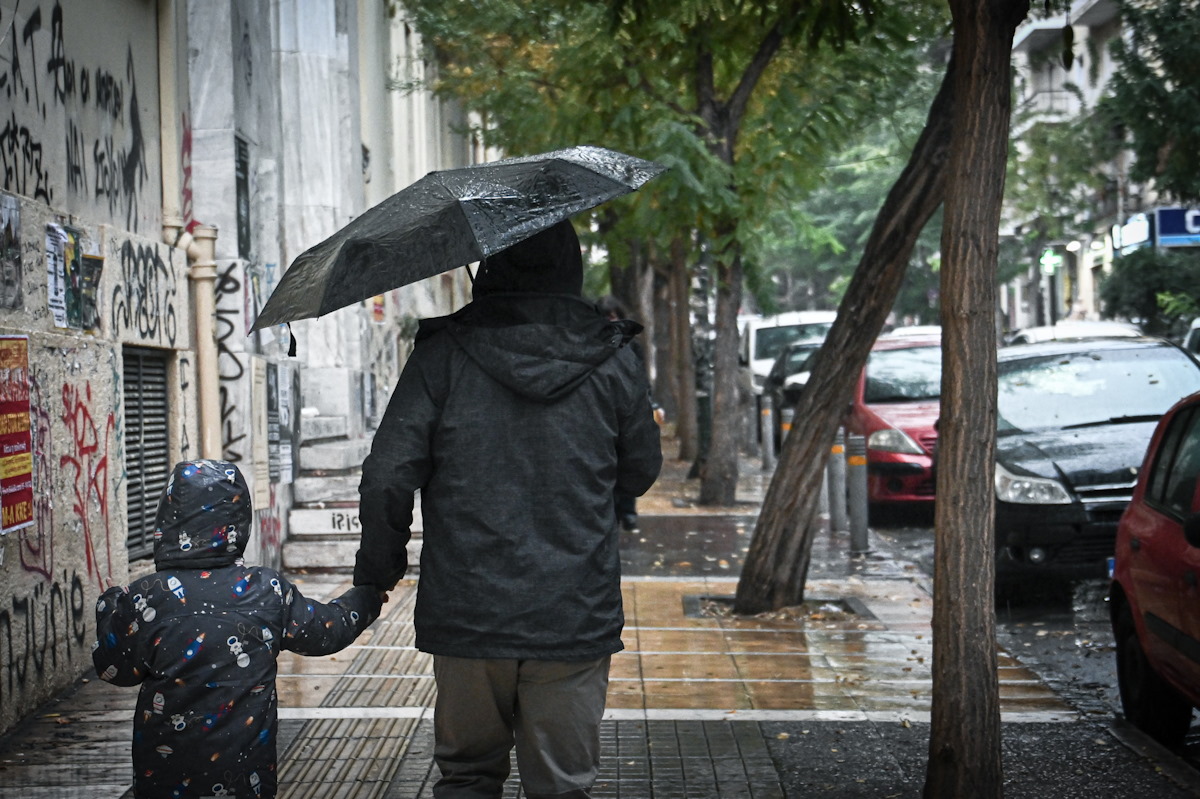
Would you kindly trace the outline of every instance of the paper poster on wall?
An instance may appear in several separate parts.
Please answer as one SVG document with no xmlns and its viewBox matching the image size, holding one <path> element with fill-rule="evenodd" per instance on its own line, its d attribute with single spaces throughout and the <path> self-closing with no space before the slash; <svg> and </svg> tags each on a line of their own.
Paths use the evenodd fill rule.
<svg viewBox="0 0 1200 799">
<path fill-rule="evenodd" d="M 61 226 L 51 223 L 46 226 L 46 259 L 48 286 L 48 304 L 56 327 L 67 328 L 65 251 L 67 246 L 67 232 Z"/>
<path fill-rule="evenodd" d="M 46 239 L 48 290 L 48 302 L 56 327 L 77 329 L 95 334 L 99 332 L 99 312 L 97 300 L 97 291 L 104 262 L 102 257 L 84 254 L 79 230 L 52 223 L 46 225 Z"/>
<path fill-rule="evenodd" d="M 77 327 L 93 334 L 98 334 L 100 325 L 97 295 L 104 263 L 104 257 L 86 254 L 80 254 L 79 259 L 79 272 L 78 276 L 79 292 L 77 305 L 79 314 Z"/>
<path fill-rule="evenodd" d="M 278 366 L 273 362 L 268 362 L 266 366 L 268 458 L 270 483 L 280 483 L 281 468 L 280 461 L 280 388 Z"/>
<path fill-rule="evenodd" d="M 291 383 L 290 402 L 289 407 L 290 423 L 287 428 L 290 435 L 291 469 L 292 480 L 299 478 L 300 464 L 299 451 L 302 441 L 302 416 L 300 411 L 302 407 L 300 369 L 289 367 Z"/>
<path fill-rule="evenodd" d="M 269 485 L 270 479 L 269 464 L 267 410 L 267 362 L 262 357 L 252 357 L 252 398 L 251 421 L 253 464 L 252 469 L 254 484 L 253 506 L 260 511 L 269 510 L 270 502 Z"/>
<path fill-rule="evenodd" d="M 0 193 L 0 309 L 16 310 L 23 307 L 23 278 L 21 256 L 20 221 L 20 205 L 18 199 L 12 195 Z"/>
<path fill-rule="evenodd" d="M 293 457 L 295 437 L 293 413 L 295 408 L 292 395 L 293 387 L 293 369 L 286 364 L 277 364 L 279 453 L 279 482 L 287 484 L 294 481 L 294 466 Z"/>
<path fill-rule="evenodd" d="M 28 374 L 28 338 L 24 336 L 0 336 L 0 534 L 25 527 L 33 523 L 32 451 L 30 401 Z"/>
</svg>

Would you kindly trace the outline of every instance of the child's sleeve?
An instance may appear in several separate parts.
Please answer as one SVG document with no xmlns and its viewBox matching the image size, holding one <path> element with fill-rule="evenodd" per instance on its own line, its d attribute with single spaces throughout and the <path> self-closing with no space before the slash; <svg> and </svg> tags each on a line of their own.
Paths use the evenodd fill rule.
<svg viewBox="0 0 1200 799">
<path fill-rule="evenodd" d="M 119 686 L 133 686 L 141 683 L 148 672 L 139 650 L 139 616 L 127 588 L 113 586 L 102 594 L 96 605 L 96 620 L 97 640 L 93 646 L 92 659 L 97 673 L 101 679 Z"/>
<path fill-rule="evenodd" d="M 284 596 L 284 623 L 282 648 L 304 655 L 326 655 L 342 650 L 356 639 L 380 614 L 381 598 L 378 590 L 368 586 L 357 586 L 326 604 L 307 599 L 295 586 L 282 579 Z"/>
</svg>

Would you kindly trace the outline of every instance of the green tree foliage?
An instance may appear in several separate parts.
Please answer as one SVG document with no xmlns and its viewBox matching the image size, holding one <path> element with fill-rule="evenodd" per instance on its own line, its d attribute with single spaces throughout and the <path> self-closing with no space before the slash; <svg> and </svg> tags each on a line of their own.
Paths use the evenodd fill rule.
<svg viewBox="0 0 1200 799">
<path fill-rule="evenodd" d="M 642 239 L 664 253 L 673 240 L 704 241 L 714 264 L 716 307 L 712 445 L 702 473 L 701 503 L 726 504 L 733 500 L 737 474 L 736 318 L 742 295 L 744 252 L 780 200 L 813 187 L 828 154 L 903 93 L 920 57 L 920 35 L 940 28 L 946 9 L 929 0 L 880 7 L 872 2 L 778 0 L 678 0 L 670 5 L 628 0 L 601 3 L 573 0 L 405 0 L 437 68 L 435 89 L 461 100 L 481 115 L 479 138 L 514 155 L 589 141 L 668 163 L 674 169 L 639 194 L 632 211 L 614 217 L 600 213 L 612 252 L 621 240 Z"/>
<path fill-rule="evenodd" d="M 1157 250 L 1151 247 L 1143 247 L 1116 260 L 1110 273 L 1099 287 L 1106 314 L 1139 322 L 1148 333 L 1166 335 L 1179 332 L 1182 323 L 1195 314 L 1200 306 L 1200 252 Z"/>
<path fill-rule="evenodd" d="M 646 188 L 656 201 L 638 205 L 650 214 L 631 221 L 643 232 L 661 233 L 662 244 L 683 227 L 704 231 L 716 248 L 726 243 L 712 239 L 716 219 L 737 219 L 735 234 L 741 243 L 757 242 L 766 220 L 783 199 L 801 196 L 819 183 L 828 154 L 900 100 L 920 63 L 919 39 L 924 32 L 942 30 L 944 10 L 925 0 L 883 9 L 874 4 L 753 2 L 746 0 L 683 0 L 669 5 L 628 2 L 599 3 L 582 0 L 407 0 L 402 4 L 415 21 L 438 68 L 431 87 L 479 112 L 479 139 L 510 154 L 531 153 L 588 141 L 668 163 L 673 170 Z M 720 115 L 742 108 L 743 120 L 728 142 L 733 158 L 723 160 L 714 148 L 714 120 L 703 119 L 706 92 L 720 101 Z M 783 42 L 755 85 L 745 86 L 748 67 L 776 37 Z"/>
<path fill-rule="evenodd" d="M 822 171 L 820 184 L 794 203 L 775 212 L 752 253 L 767 278 L 754 288 L 761 308 L 834 308 L 839 304 L 863 250 L 881 204 L 901 172 L 922 129 L 940 77 L 933 69 L 921 68 L 895 106 L 886 109 L 840 151 L 832 154 Z M 924 323 L 936 322 L 940 217 L 923 231 L 893 311 L 897 318 Z"/>
<path fill-rule="evenodd" d="M 1097 200 L 1106 188 L 1107 177 L 1102 166 L 1112 157 L 1112 144 L 1091 113 L 1060 119 L 1041 119 L 1028 125 L 1019 137 L 1011 142 L 1006 183 L 1005 204 L 1008 217 L 1021 221 L 1023 237 L 1034 251 L 1039 251 L 1045 242 L 1062 241 L 1074 236 L 1077 230 L 1092 229 L 1098 222 L 1096 212 L 1103 207 Z"/>
<path fill-rule="evenodd" d="M 1153 181 L 1159 191 L 1184 204 L 1200 202 L 1200 170 L 1197 166 L 1197 155 L 1200 151 L 1200 83 L 1195 79 L 1200 61 L 1200 0 L 1119 0 L 1124 28 L 1129 32 L 1129 39 L 1114 42 L 1113 54 L 1118 66 L 1110 84 L 1110 96 L 1101 104 L 1106 120 L 1126 130 L 1136 159 L 1130 174 L 1135 181 Z"/>
</svg>

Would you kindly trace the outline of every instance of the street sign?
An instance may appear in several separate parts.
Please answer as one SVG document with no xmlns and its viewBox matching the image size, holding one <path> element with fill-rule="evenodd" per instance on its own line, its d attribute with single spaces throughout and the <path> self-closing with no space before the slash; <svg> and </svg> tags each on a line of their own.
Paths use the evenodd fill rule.
<svg viewBox="0 0 1200 799">
<path fill-rule="evenodd" d="M 1159 208 L 1155 210 L 1157 238 L 1157 246 L 1168 247 L 1200 246 L 1200 209 L 1177 208 Z"/>
</svg>

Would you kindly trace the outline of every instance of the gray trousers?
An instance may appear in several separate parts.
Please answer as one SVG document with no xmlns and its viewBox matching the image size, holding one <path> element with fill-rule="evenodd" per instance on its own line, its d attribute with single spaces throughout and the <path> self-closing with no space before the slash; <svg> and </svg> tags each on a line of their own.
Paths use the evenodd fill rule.
<svg viewBox="0 0 1200 799">
<path fill-rule="evenodd" d="M 434 655 L 434 670 L 438 694 L 435 709 L 435 761 L 443 775 L 432 791 L 437 799 L 500 799 L 510 768 L 509 754 L 515 745 L 519 776 L 527 799 L 588 799 L 599 770 L 600 752 L 599 726 L 604 712 L 610 657 L 579 662 L 462 658 Z"/>
</svg>

